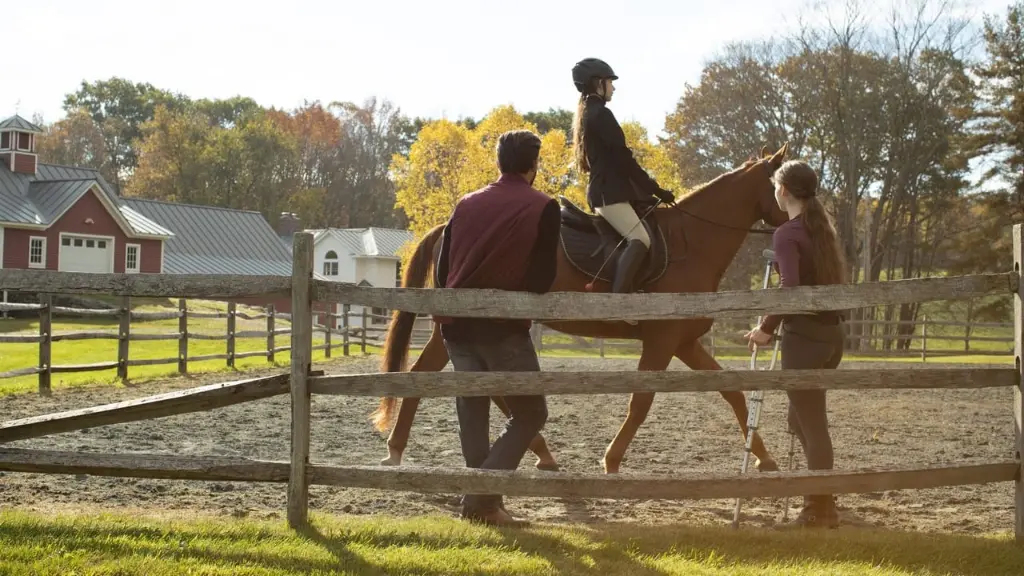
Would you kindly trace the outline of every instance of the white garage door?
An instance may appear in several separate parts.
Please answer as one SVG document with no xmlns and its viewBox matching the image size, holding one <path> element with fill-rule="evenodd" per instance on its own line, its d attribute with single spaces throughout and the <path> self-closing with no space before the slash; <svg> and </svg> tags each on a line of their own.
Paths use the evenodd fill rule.
<svg viewBox="0 0 1024 576">
<path fill-rule="evenodd" d="M 113 273 L 113 241 L 109 239 L 65 235 L 61 237 L 59 270 L 70 272 Z"/>
</svg>

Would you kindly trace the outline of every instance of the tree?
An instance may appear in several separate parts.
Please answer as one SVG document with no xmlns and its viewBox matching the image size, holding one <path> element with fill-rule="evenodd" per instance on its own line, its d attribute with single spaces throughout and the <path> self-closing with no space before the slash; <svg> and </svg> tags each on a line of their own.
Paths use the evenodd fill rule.
<svg viewBox="0 0 1024 576">
<path fill-rule="evenodd" d="M 250 110 L 234 119 L 229 129 L 218 124 L 217 117 L 212 117 L 195 105 L 176 112 L 160 106 L 151 121 L 142 126 L 144 138 L 140 147 L 138 168 L 126 191 L 130 195 L 172 201 L 260 211 L 271 224 L 275 224 L 293 192 L 301 185 L 298 164 L 298 145 L 295 138 L 281 129 L 278 121 L 267 112 Z"/>
<path fill-rule="evenodd" d="M 396 210 L 396 187 L 389 174 L 392 157 L 408 147 L 411 122 L 401 114 L 401 110 L 389 101 L 372 98 L 361 104 L 332 102 L 330 108 L 338 112 L 342 133 L 334 165 L 334 172 L 328 191 L 326 208 L 333 219 L 345 213 L 349 227 L 377 226 L 388 227 L 402 227 L 406 225 L 404 214 Z"/>
<path fill-rule="evenodd" d="M 103 135 L 107 157 L 103 164 L 106 170 L 102 174 L 119 193 L 139 162 L 135 146 L 142 135 L 142 125 L 154 118 L 156 107 L 162 106 L 172 109 L 179 109 L 187 104 L 187 98 L 159 89 L 148 83 L 133 83 L 117 76 L 106 80 L 82 83 L 78 91 L 65 95 L 64 108 L 68 115 L 79 109 L 87 110 Z"/>
<path fill-rule="evenodd" d="M 536 126 L 540 135 L 547 135 L 550 131 L 557 130 L 562 131 L 567 140 L 571 140 L 574 115 L 572 111 L 561 108 L 550 108 L 545 112 L 529 112 L 522 115 L 526 121 Z"/>
<path fill-rule="evenodd" d="M 37 151 L 41 159 L 48 163 L 72 166 L 88 167 L 100 171 L 102 175 L 111 173 L 107 163 L 109 159 L 106 151 L 103 133 L 85 109 L 75 109 L 68 113 L 66 117 L 45 128 L 46 132 L 37 138 Z"/>
<path fill-rule="evenodd" d="M 487 181 L 480 178 L 486 173 L 481 167 L 487 160 L 475 134 L 465 127 L 447 120 L 437 120 L 426 124 L 420 132 L 407 157 L 395 154 L 391 167 L 396 184 L 396 206 L 404 210 L 408 218 L 411 231 L 419 238 L 433 227 L 447 220 L 459 199 L 467 193 L 481 187 Z"/>
<path fill-rule="evenodd" d="M 1019 0 L 1009 7 L 1003 22 L 994 17 L 985 17 L 983 37 L 988 58 L 983 64 L 975 68 L 975 73 L 981 78 L 981 96 L 984 104 L 977 113 L 978 125 L 974 142 L 974 153 L 996 161 L 985 175 L 986 179 L 1001 177 L 1008 183 L 1014 192 L 1016 199 L 1013 209 L 1019 221 L 1024 218 L 1024 2 Z"/>
</svg>

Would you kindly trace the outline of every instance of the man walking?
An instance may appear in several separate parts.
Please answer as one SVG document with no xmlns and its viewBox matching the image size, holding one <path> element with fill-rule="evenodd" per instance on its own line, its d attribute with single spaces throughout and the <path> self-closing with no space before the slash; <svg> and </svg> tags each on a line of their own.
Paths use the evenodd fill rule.
<svg viewBox="0 0 1024 576">
<path fill-rule="evenodd" d="M 560 225 L 560 213 L 557 201 L 531 187 L 537 174 L 541 140 L 531 131 L 519 130 L 502 133 L 497 144 L 497 162 L 501 175 L 498 180 L 462 198 L 458 203 L 444 230 L 435 279 L 437 287 L 489 289 L 543 293 L 549 290 L 554 280 Z M 510 415 L 503 432 L 489 448 L 490 397 L 457 397 L 456 402 L 462 449 L 467 467 L 515 471 L 533 439 L 543 427 L 547 418 L 546 400 L 543 395 L 505 396 Z M 529 332 L 532 322 L 528 320 L 469 318 L 435 318 L 439 323 L 455 371 L 540 371 L 539 363 Z M 495 525 L 524 525 L 505 511 L 501 495 L 464 495 L 462 515 L 468 519 Z"/>
</svg>

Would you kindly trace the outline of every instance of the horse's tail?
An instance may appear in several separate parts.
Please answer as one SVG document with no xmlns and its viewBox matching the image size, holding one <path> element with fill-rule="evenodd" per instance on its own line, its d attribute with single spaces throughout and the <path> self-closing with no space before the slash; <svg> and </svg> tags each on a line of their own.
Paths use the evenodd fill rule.
<svg viewBox="0 0 1024 576">
<path fill-rule="evenodd" d="M 384 345 L 385 350 L 380 369 L 385 372 L 400 372 L 406 369 L 410 341 L 416 317 L 416 313 L 394 310 Z M 403 276 L 402 287 L 422 288 L 426 287 L 429 272 L 432 268 L 434 249 L 442 234 L 444 226 L 439 225 L 428 232 L 417 246 Z M 383 397 L 377 409 L 371 416 L 372 421 L 377 430 L 384 432 L 392 423 L 394 409 L 397 401 L 396 397 Z"/>
</svg>

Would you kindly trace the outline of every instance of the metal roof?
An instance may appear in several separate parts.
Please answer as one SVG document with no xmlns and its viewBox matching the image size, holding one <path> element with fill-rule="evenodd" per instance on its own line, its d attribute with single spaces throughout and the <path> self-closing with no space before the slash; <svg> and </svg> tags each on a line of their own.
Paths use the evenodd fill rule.
<svg viewBox="0 0 1024 576">
<path fill-rule="evenodd" d="M 259 212 L 165 202 L 135 198 L 122 199 L 129 209 L 151 220 L 159 222 L 175 235 L 164 243 L 164 269 L 166 273 L 183 274 L 220 274 L 291 275 L 292 257 L 269 224 Z"/>
<path fill-rule="evenodd" d="M 39 127 L 16 114 L 15 115 L 4 120 L 0 121 L 0 131 L 13 130 L 25 132 L 43 133 L 44 131 Z"/>
<path fill-rule="evenodd" d="M 96 184 L 94 180 L 62 180 L 64 181 L 34 182 L 30 185 L 27 198 L 36 208 L 39 214 L 45 222 L 52 223 L 69 208 L 91 188 Z"/>
<path fill-rule="evenodd" d="M 414 241 L 415 237 L 411 231 L 395 229 L 370 227 L 366 228 L 345 229 L 333 228 L 309 230 L 314 235 L 315 241 L 319 242 L 323 238 L 329 235 L 342 244 L 349 254 L 358 257 L 375 257 L 398 258 L 398 252 L 406 243 Z"/>
<path fill-rule="evenodd" d="M 96 170 L 39 163 L 35 175 L 16 173 L 0 163 L 0 222 L 48 226 L 91 189 L 96 188 L 107 202 L 118 210 L 115 218 L 120 216 L 137 235 L 169 236 L 170 231 L 141 215 L 125 213 L 123 200 L 114 193 L 108 184 Z"/>
<path fill-rule="evenodd" d="M 144 234 L 167 236 L 173 236 L 173 232 L 157 223 L 147 218 L 126 205 L 122 204 L 119 208 L 121 215 L 128 221 L 132 228 Z"/>
</svg>

